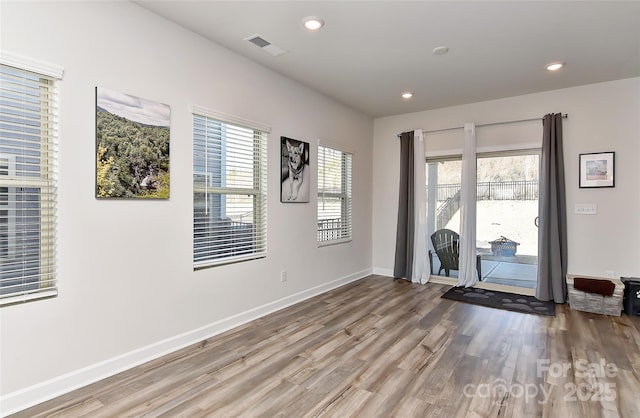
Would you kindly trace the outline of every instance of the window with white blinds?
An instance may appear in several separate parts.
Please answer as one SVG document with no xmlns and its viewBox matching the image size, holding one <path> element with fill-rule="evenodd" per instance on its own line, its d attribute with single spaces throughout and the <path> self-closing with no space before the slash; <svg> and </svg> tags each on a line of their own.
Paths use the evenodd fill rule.
<svg viewBox="0 0 640 418">
<path fill-rule="evenodd" d="M 193 251 L 195 269 L 258 258 L 266 256 L 267 242 L 267 170 L 267 137 L 268 129 L 237 125 L 200 113 L 206 113 L 202 111 L 193 114 L 193 178 L 194 196 Z"/>
<path fill-rule="evenodd" d="M 6 60 L 3 55 L 0 66 L 0 306 L 56 295 L 55 252 L 57 145 L 57 81 L 61 76 L 46 75 L 5 64 Z"/>
<path fill-rule="evenodd" d="M 319 245 L 325 245 L 349 241 L 352 237 L 352 154 L 323 146 L 318 146 L 318 205 L 317 238 Z"/>
</svg>

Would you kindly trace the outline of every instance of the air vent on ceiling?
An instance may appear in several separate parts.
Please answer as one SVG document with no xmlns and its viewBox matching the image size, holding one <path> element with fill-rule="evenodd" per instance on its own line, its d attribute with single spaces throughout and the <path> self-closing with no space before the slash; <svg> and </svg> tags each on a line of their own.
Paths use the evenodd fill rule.
<svg viewBox="0 0 640 418">
<path fill-rule="evenodd" d="M 288 51 L 273 45 L 269 42 L 260 36 L 256 34 L 244 39 L 245 40 L 258 47 L 264 51 L 275 57 L 284 54 L 288 52 Z"/>
<path fill-rule="evenodd" d="M 249 41 L 249 42 L 261 48 L 263 48 L 266 46 L 270 45 L 270 42 L 267 41 L 261 37 L 257 35 L 254 36 L 246 39 Z"/>
</svg>

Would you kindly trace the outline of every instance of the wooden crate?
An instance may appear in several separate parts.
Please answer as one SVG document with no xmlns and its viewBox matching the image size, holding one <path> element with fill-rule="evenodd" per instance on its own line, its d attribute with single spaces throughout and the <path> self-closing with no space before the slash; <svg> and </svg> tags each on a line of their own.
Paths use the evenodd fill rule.
<svg viewBox="0 0 640 418">
<path fill-rule="evenodd" d="M 567 274 L 567 284 L 570 308 L 576 310 L 606 315 L 619 316 L 621 315 L 625 285 L 618 279 L 579 275 Z M 607 296 L 581 291 L 574 288 L 574 278 L 578 278 L 576 277 L 591 279 L 611 280 L 615 285 L 615 289 L 612 296 Z"/>
</svg>

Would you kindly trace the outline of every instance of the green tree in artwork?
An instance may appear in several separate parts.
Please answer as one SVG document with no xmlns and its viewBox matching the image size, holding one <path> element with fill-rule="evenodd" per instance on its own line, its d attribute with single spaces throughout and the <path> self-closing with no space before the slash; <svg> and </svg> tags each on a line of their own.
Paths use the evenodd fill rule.
<svg viewBox="0 0 640 418">
<path fill-rule="evenodd" d="M 164 199 L 169 198 L 169 173 L 161 171 L 157 178 L 157 186 L 156 190 L 148 192 L 144 197 L 147 198 L 160 198 Z"/>
<path fill-rule="evenodd" d="M 169 127 L 147 125 L 129 120 L 97 107 L 97 142 L 98 146 L 97 157 L 97 197 L 148 198 L 169 198 L 169 145 L 170 131 Z"/>
<path fill-rule="evenodd" d="M 113 194 L 115 187 L 115 181 L 110 174 L 114 161 L 113 156 L 107 158 L 103 158 L 107 150 L 102 146 L 98 146 L 97 155 L 97 168 L 96 177 L 97 197 L 107 197 Z"/>
</svg>

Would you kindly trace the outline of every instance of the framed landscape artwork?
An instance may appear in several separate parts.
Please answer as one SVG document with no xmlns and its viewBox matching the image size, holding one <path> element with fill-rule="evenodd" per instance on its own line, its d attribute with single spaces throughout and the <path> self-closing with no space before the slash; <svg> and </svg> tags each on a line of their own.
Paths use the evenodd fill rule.
<svg viewBox="0 0 640 418">
<path fill-rule="evenodd" d="M 281 202 L 286 203 L 309 203 L 310 185 L 309 150 L 309 144 L 310 143 L 281 136 Z"/>
<path fill-rule="evenodd" d="M 590 188 L 615 187 L 615 152 L 602 152 L 600 153 L 587 153 L 579 155 L 579 188 Z"/>
<path fill-rule="evenodd" d="M 164 104 L 107 89 L 96 87 L 96 198 L 123 198 L 168 199 L 170 195 L 170 107 Z"/>
</svg>

